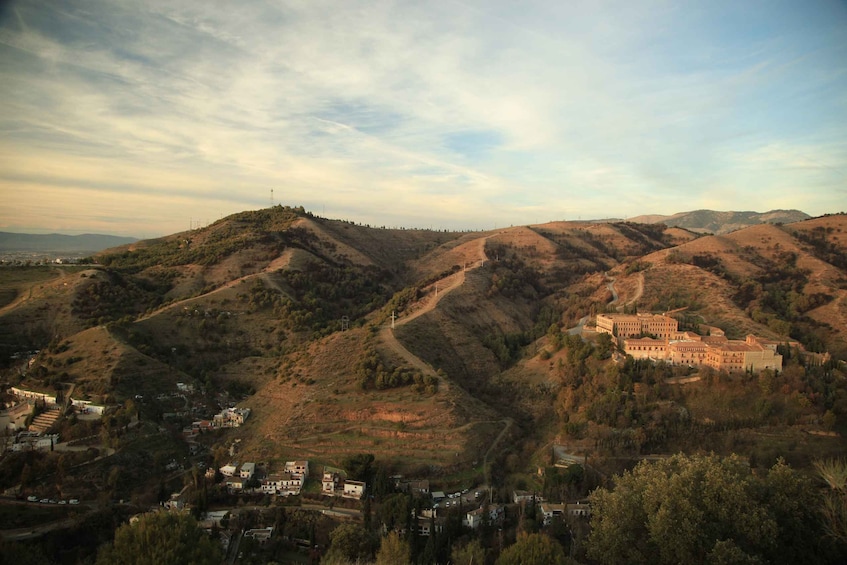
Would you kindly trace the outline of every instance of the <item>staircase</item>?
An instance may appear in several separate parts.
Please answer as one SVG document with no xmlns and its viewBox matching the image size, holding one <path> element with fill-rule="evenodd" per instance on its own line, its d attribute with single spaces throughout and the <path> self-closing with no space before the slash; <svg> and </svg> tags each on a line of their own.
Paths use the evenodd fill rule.
<svg viewBox="0 0 847 565">
<path fill-rule="evenodd" d="M 61 414 L 61 410 L 58 408 L 53 408 L 42 413 L 35 417 L 28 429 L 35 432 L 44 433 L 54 424 Z"/>
</svg>

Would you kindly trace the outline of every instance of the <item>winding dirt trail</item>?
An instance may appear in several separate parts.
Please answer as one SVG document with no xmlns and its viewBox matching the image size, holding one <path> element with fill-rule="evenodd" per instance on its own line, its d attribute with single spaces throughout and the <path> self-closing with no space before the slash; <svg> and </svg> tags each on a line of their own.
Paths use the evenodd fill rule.
<svg viewBox="0 0 847 565">
<path fill-rule="evenodd" d="M 260 272 L 247 275 L 229 281 L 218 287 L 206 293 L 181 299 L 164 305 L 150 313 L 140 317 L 135 321 L 139 322 L 147 320 L 163 312 L 177 307 L 181 305 L 207 297 L 224 290 L 232 288 L 247 280 L 259 278 L 267 285 L 278 291 L 282 294 L 291 298 L 289 294 L 272 279 L 268 275 L 273 272 L 283 268 L 287 265 L 287 260 L 283 263 L 279 261 L 282 257 L 273 261 L 273 262 Z"/>
<path fill-rule="evenodd" d="M 22 292 L 15 297 L 10 303 L 0 308 L 0 315 L 4 314 L 10 311 L 24 303 L 32 299 L 33 293 L 33 289 L 37 286 L 55 282 L 67 278 L 69 275 L 62 268 L 54 267 L 50 271 L 59 274 L 55 278 L 44 281 L 39 281 L 32 283 L 29 287 L 27 292 Z"/>
<path fill-rule="evenodd" d="M 478 248 L 479 258 L 472 266 L 437 281 L 429 287 L 435 290 L 418 303 L 418 308 L 410 314 L 402 318 L 398 318 L 393 322 L 394 327 L 401 326 L 434 309 L 440 300 L 447 294 L 464 283 L 466 272 L 481 267 L 488 258 L 485 252 L 485 243 L 491 236 L 479 238 Z M 431 366 L 404 347 L 396 338 L 390 324 L 382 328 L 380 332 L 380 338 L 383 344 L 413 367 L 425 375 L 430 375 L 439 379 L 439 386 L 448 392 L 450 385 L 447 379 L 439 378 L 436 372 Z"/>
</svg>

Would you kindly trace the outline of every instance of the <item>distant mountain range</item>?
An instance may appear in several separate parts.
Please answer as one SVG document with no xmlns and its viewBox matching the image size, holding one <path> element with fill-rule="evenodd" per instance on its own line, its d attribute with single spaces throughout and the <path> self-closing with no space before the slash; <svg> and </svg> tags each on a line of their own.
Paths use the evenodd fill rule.
<svg viewBox="0 0 847 565">
<path fill-rule="evenodd" d="M 631 222 L 652 224 L 653 223 L 663 223 L 671 227 L 680 227 L 699 233 L 726 234 L 753 225 L 765 223 L 791 223 L 808 219 L 812 216 L 798 210 L 774 210 L 762 213 L 750 211 L 729 211 L 725 212 L 708 210 L 698 210 L 694 211 L 683 212 L 667 216 L 661 215 L 645 215 L 629 218 Z"/>
<path fill-rule="evenodd" d="M 139 240 L 135 238 L 96 234 L 84 234 L 75 236 L 58 234 L 25 234 L 5 232 L 0 232 L 0 252 L 8 253 L 19 252 L 68 253 L 92 253 L 113 247 L 133 243 Z"/>
</svg>

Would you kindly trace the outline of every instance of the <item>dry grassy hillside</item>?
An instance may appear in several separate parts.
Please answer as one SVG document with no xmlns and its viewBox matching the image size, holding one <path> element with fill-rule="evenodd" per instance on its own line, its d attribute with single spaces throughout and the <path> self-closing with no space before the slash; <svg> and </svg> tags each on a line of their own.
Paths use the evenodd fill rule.
<svg viewBox="0 0 847 565">
<path fill-rule="evenodd" d="M 245 441 L 243 451 L 261 458 L 301 457 L 337 464 L 346 456 L 364 452 L 376 454 L 380 459 L 395 461 L 409 470 L 419 465 L 436 465 L 444 467 L 467 464 L 478 457 L 496 432 L 498 420 L 496 414 L 458 387 L 443 381 L 435 393 L 417 392 L 409 387 L 381 390 L 362 390 L 355 368 L 371 330 L 356 329 L 334 334 L 292 357 L 275 378 L 267 382 L 247 403 L 255 412 L 254 422 L 240 432 Z"/>
<path fill-rule="evenodd" d="M 685 229 L 625 222 L 561 222 L 469 233 L 379 229 L 313 217 L 300 209 L 274 208 L 227 217 L 205 228 L 109 251 L 99 256 L 103 267 L 41 282 L 0 312 L 0 323 L 46 348 L 31 379 L 32 385 L 71 381 L 81 394 L 117 401 L 174 389 L 176 381 L 190 382 L 213 393 L 229 388 L 256 392 L 242 401 L 254 411 L 247 425 L 224 436 L 241 438 L 243 455 L 260 460 L 304 458 L 337 464 L 348 455 L 365 452 L 408 468 L 428 464 L 451 470 L 481 462 L 503 431 L 550 440 L 554 394 L 569 354 L 548 347 L 550 336 L 601 310 L 630 309 L 661 311 L 686 307 L 685 322 L 719 325 L 735 338 L 752 332 L 766 337 L 808 339 L 810 344 L 847 347 L 847 277 L 845 273 L 845 215 L 820 218 L 783 226 L 759 225 L 725 235 L 700 237 Z M 216 399 L 203 412 L 167 423 L 178 432 L 195 417 L 210 417 Z M 392 311 L 400 316 L 395 330 L 387 329 Z"/>
</svg>

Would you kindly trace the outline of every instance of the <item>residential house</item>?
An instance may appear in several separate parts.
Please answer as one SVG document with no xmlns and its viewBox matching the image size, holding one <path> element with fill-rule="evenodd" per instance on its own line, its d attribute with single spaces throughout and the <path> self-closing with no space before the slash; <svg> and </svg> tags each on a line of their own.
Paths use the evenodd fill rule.
<svg viewBox="0 0 847 565">
<path fill-rule="evenodd" d="M 219 469 L 222 475 L 226 477 L 231 477 L 235 475 L 238 469 L 238 462 L 232 462 L 228 463 Z"/>
<path fill-rule="evenodd" d="M 516 504 L 523 504 L 532 501 L 533 499 L 537 502 L 542 502 L 543 498 L 535 493 L 533 492 L 521 490 L 515 490 L 513 493 L 513 502 Z"/>
<path fill-rule="evenodd" d="M 226 486 L 228 491 L 231 493 L 243 490 L 246 482 L 245 480 L 239 476 L 232 476 L 225 481 Z"/>
<path fill-rule="evenodd" d="M 254 477 L 256 466 L 255 462 L 246 462 L 242 464 L 239 473 L 241 478 L 248 481 Z"/>
<path fill-rule="evenodd" d="M 436 533 L 443 531 L 443 520 L 441 519 L 430 517 L 424 517 L 422 516 L 417 518 L 418 530 L 418 535 L 427 537 L 431 535 L 434 527 Z"/>
<path fill-rule="evenodd" d="M 278 473 L 270 475 L 263 480 L 261 487 L 263 491 L 268 494 L 273 494 L 285 496 L 296 495 L 300 494 L 304 481 L 304 477 L 288 472 Z"/>
<path fill-rule="evenodd" d="M 365 489 L 365 483 L 360 481 L 344 480 L 343 486 L 342 497 L 347 498 L 361 499 L 364 495 Z"/>
<path fill-rule="evenodd" d="M 252 411 L 248 408 L 226 408 L 218 414 L 214 415 L 213 420 L 213 425 L 216 427 L 238 427 L 244 424 L 244 423 Z"/>
<path fill-rule="evenodd" d="M 332 495 L 334 496 L 339 484 L 340 478 L 339 474 L 335 472 L 324 472 L 322 480 L 322 494 L 327 495 Z"/>
<path fill-rule="evenodd" d="M 566 513 L 566 505 L 562 504 L 542 502 L 540 506 L 542 517 L 542 522 L 544 526 L 549 526 L 555 518 L 563 519 Z"/>
<path fill-rule="evenodd" d="M 572 517 L 579 518 L 587 518 L 591 516 L 590 504 L 586 501 L 578 501 L 575 503 L 568 503 L 566 506 L 567 514 Z"/>
<path fill-rule="evenodd" d="M 467 512 L 463 518 L 462 522 L 465 527 L 473 529 L 477 529 L 482 523 L 484 515 L 484 508 L 479 508 Z"/>
<path fill-rule="evenodd" d="M 308 461 L 290 461 L 285 463 L 285 471 L 293 475 L 302 477 L 304 479 L 308 477 L 309 471 L 309 465 Z"/>
</svg>

